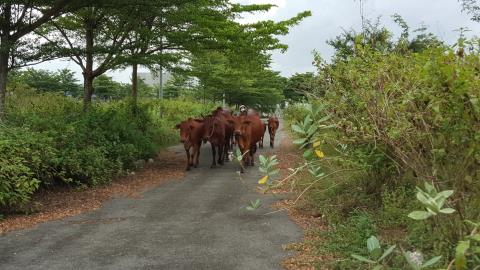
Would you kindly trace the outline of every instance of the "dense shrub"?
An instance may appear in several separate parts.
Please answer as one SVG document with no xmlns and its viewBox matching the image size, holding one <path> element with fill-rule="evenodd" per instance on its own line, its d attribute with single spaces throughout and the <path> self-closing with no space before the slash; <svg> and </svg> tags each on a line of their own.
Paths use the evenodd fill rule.
<svg viewBox="0 0 480 270">
<path fill-rule="evenodd" d="M 326 153 L 333 158 L 323 165 L 327 171 L 338 169 L 357 169 L 356 173 L 347 173 L 340 177 L 342 183 L 335 184 L 328 193 L 316 194 L 313 187 L 310 195 L 326 214 L 333 212 L 338 216 L 348 201 L 352 209 L 344 214 L 348 219 L 359 206 L 369 212 L 381 213 L 374 216 L 377 224 L 387 231 L 390 226 L 407 231 L 405 248 L 420 248 L 429 255 L 443 255 L 444 263 L 455 254 L 452 245 L 470 233 L 470 228 L 463 223 L 464 219 L 476 220 L 480 219 L 480 73 L 480 55 L 476 41 L 470 41 L 472 50 L 435 46 L 416 52 L 402 50 L 380 51 L 361 44 L 354 44 L 354 54 L 328 64 L 318 59 L 320 97 L 311 99 L 311 103 L 318 104 L 323 109 L 322 116 L 328 115 L 328 121 L 316 124 L 334 126 L 329 132 L 316 132 L 315 137 L 320 140 Z M 450 216 L 447 222 L 419 223 L 405 217 L 410 211 L 415 210 L 415 186 L 420 186 L 424 181 L 432 183 L 440 190 L 453 189 L 456 195 L 447 204 L 457 210 L 456 214 Z M 286 119 L 302 120 L 301 114 L 295 107 L 286 111 Z M 335 224 L 344 224 L 340 217 Z M 325 187 L 325 182 L 316 185 Z"/>
<path fill-rule="evenodd" d="M 163 101 L 142 100 L 135 111 L 129 100 L 95 103 L 88 113 L 83 113 L 81 104 L 78 100 L 51 93 L 38 94 L 28 90 L 23 91 L 17 90 L 7 99 L 8 113 L 6 119 L 0 128 L 0 206 L 14 206 L 27 202 L 31 194 L 40 187 L 60 184 L 95 185 L 109 182 L 113 176 L 135 168 L 136 160 L 152 158 L 160 148 L 177 141 L 178 135 L 174 128 L 175 124 L 184 119 L 196 116 L 213 108 L 212 104 L 201 105 L 190 101 L 167 100 Z"/>
<path fill-rule="evenodd" d="M 308 112 L 305 107 L 308 104 L 296 103 L 298 104 L 293 104 L 286 107 L 283 111 L 284 120 L 288 123 L 290 124 L 296 122 L 303 121 L 303 119 L 307 116 Z"/>
</svg>

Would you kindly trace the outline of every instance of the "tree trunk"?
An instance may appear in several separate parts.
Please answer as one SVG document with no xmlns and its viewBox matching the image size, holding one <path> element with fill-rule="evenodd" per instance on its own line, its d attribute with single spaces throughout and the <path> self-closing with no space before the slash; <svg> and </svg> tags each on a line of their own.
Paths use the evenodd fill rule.
<svg viewBox="0 0 480 270">
<path fill-rule="evenodd" d="M 0 39 L 0 122 L 4 118 L 6 102 L 6 91 L 8 75 L 8 62 L 11 43 L 9 39 L 10 32 L 11 10 L 11 4 L 7 4 L 4 8 L 3 21 L 2 30 L 1 28 L 2 35 Z"/>
<path fill-rule="evenodd" d="M 132 95 L 134 112 L 136 112 L 138 96 L 138 64 L 133 64 L 132 67 L 132 86 L 131 93 Z"/>
<path fill-rule="evenodd" d="M 8 51 L 5 51 L 6 48 L 0 48 L 0 120 L 4 119 L 6 100 L 6 91 L 8 72 Z"/>
<path fill-rule="evenodd" d="M 94 38 L 93 27 L 90 21 L 85 22 L 85 28 L 86 32 L 85 36 L 86 42 L 86 61 L 85 70 L 83 71 L 84 81 L 84 110 L 85 112 L 89 110 L 91 103 L 93 92 L 93 82 L 94 78 L 93 73 L 93 54 Z"/>
<path fill-rule="evenodd" d="M 87 112 L 89 109 L 91 105 L 92 98 L 93 92 L 93 82 L 94 78 L 91 74 L 84 73 L 84 112 Z"/>
</svg>

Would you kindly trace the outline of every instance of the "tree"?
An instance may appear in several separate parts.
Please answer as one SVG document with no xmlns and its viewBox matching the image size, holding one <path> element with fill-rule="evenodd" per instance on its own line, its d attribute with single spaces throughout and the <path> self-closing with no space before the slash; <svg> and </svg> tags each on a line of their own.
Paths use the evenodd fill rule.
<svg viewBox="0 0 480 270">
<path fill-rule="evenodd" d="M 127 41 L 129 33 L 134 29 L 128 13 L 133 6 L 123 1 L 113 2 L 106 1 L 99 5 L 91 5 L 80 9 L 73 13 L 68 14 L 50 22 L 36 33 L 48 41 L 43 50 L 49 51 L 53 56 L 62 58 L 67 57 L 81 67 L 84 80 L 84 94 L 83 99 L 85 112 L 89 108 L 94 91 L 93 84 L 94 79 L 108 71 L 117 67 L 124 62 L 124 58 L 123 54 L 129 45 Z"/>
<path fill-rule="evenodd" d="M 287 81 L 283 90 L 283 94 L 287 100 L 297 102 L 304 100 L 308 96 L 305 94 L 315 92 L 316 86 L 316 79 L 315 75 L 311 72 L 305 73 L 297 73 L 291 76 Z"/>
<path fill-rule="evenodd" d="M 120 83 L 113 80 L 112 77 L 103 74 L 97 77 L 96 77 L 93 83 L 93 87 L 95 94 L 95 96 L 99 98 L 104 100 L 113 99 L 119 99 L 124 97 L 128 95 L 128 90 L 126 85 Z"/>
<path fill-rule="evenodd" d="M 54 92 L 76 96 L 78 96 L 81 89 L 77 79 L 75 77 L 73 72 L 67 69 L 60 70 L 56 72 L 52 72 L 45 70 L 40 70 L 29 68 L 25 70 L 11 72 L 9 75 L 9 84 L 20 84 L 27 85 L 33 88 L 39 92 Z"/>
<path fill-rule="evenodd" d="M 461 1 L 463 10 L 468 12 L 468 14 L 472 16 L 471 18 L 473 21 L 480 22 L 480 1 L 476 0 L 459 0 Z"/>
<path fill-rule="evenodd" d="M 222 100 L 224 95 L 229 104 L 243 104 L 256 107 L 263 103 L 271 105 L 279 103 L 283 98 L 281 83 L 281 78 L 277 73 L 270 70 L 271 56 L 269 51 L 276 50 L 285 51 L 288 47 L 280 42 L 278 37 L 288 34 L 290 27 L 294 26 L 306 17 L 310 16 L 310 12 L 303 12 L 292 18 L 281 22 L 265 21 L 242 25 L 234 21 L 227 21 L 222 28 L 214 28 L 218 32 L 217 36 L 226 37 L 217 50 L 201 51 L 194 53 L 190 61 L 191 65 L 190 74 L 198 79 L 201 87 L 201 96 L 217 101 Z M 231 8 L 236 12 L 253 12 L 259 9 L 268 10 L 272 6 L 244 6 L 236 5 Z"/>
<path fill-rule="evenodd" d="M 173 73 L 172 78 L 166 83 L 165 90 L 165 97 L 168 98 L 175 98 L 190 94 L 186 92 L 189 92 L 194 91 L 195 87 L 194 86 L 194 82 L 193 78 L 182 72 L 177 72 Z"/>
<path fill-rule="evenodd" d="M 237 23 L 234 19 L 244 12 L 256 12 L 269 10 L 273 5 L 246 5 L 232 4 L 224 0 L 209 0 L 193 2 L 177 0 L 164 3 L 161 8 L 153 11 L 140 9 L 142 15 L 138 16 L 140 22 L 147 22 L 138 24 L 140 30 L 136 30 L 132 38 L 134 46 L 131 50 L 128 63 L 132 65 L 132 96 L 136 99 L 137 66 L 141 64 L 153 69 L 158 63 L 161 68 L 166 67 L 170 69 L 182 59 L 191 55 L 207 55 L 206 51 L 222 51 L 231 55 L 235 53 L 239 55 L 258 56 L 258 59 L 268 59 L 263 53 L 268 50 L 279 49 L 285 50 L 286 46 L 280 43 L 276 35 L 284 35 L 288 33 L 289 27 L 298 23 L 311 13 L 305 12 L 300 14 L 291 19 L 277 23 L 270 21 L 266 21 L 244 25 Z M 171 86 L 168 90 L 174 90 Z"/>
<path fill-rule="evenodd" d="M 56 17 L 62 14 L 76 9 L 91 1 L 47 0 L 25 1 L 4 0 L 0 5 L 0 121 L 5 111 L 6 85 L 7 87 L 8 72 L 13 69 L 30 64 L 31 62 L 39 59 L 42 53 L 33 49 L 29 44 L 32 44 L 29 35 L 36 29 Z"/>
</svg>

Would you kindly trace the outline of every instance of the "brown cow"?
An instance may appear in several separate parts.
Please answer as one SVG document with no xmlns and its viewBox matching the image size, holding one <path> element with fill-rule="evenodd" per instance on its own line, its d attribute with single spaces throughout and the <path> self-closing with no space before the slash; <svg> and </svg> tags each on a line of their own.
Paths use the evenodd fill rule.
<svg viewBox="0 0 480 270">
<path fill-rule="evenodd" d="M 234 140 L 233 135 L 233 125 L 229 121 L 233 119 L 233 116 L 231 111 L 227 108 L 218 107 L 215 111 L 212 112 L 212 115 L 216 117 L 224 118 L 226 122 L 225 131 L 225 137 L 226 143 L 224 149 L 224 160 L 228 162 L 229 161 L 228 156 L 228 151 L 229 151 L 233 149 Z"/>
<path fill-rule="evenodd" d="M 180 130 L 180 141 L 184 144 L 184 148 L 186 152 L 187 158 L 187 163 L 186 170 L 189 171 L 192 166 L 198 168 L 200 151 L 204 130 L 204 125 L 203 120 L 189 118 L 188 120 L 182 122 L 175 127 Z"/>
<path fill-rule="evenodd" d="M 271 148 L 274 148 L 274 142 L 277 129 L 278 131 L 279 125 L 279 121 L 277 117 L 275 116 L 271 116 L 268 120 L 268 129 L 270 137 L 270 144 Z"/>
<path fill-rule="evenodd" d="M 254 155 L 257 149 L 256 144 L 261 140 L 262 134 L 264 130 L 263 124 L 258 115 L 243 115 L 236 117 L 230 122 L 234 124 L 234 133 L 235 139 L 243 156 L 243 161 L 245 166 L 254 166 Z M 243 173 L 243 166 L 241 170 Z"/>
<path fill-rule="evenodd" d="M 223 166 L 224 162 L 224 158 L 225 148 L 227 143 L 226 138 L 227 137 L 226 133 L 228 122 L 222 115 L 216 116 L 211 115 L 204 118 L 204 125 L 203 142 L 209 141 L 211 145 L 212 149 L 212 153 L 213 159 L 211 167 L 212 168 L 216 167 L 217 163 Z M 216 161 L 216 152 L 218 148 L 218 161 Z"/>
</svg>

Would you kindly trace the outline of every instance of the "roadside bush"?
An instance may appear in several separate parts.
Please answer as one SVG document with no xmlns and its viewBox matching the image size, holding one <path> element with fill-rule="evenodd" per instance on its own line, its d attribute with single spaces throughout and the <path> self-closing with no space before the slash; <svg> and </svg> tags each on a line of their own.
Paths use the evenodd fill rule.
<svg viewBox="0 0 480 270">
<path fill-rule="evenodd" d="M 290 124 L 295 122 L 302 121 L 307 116 L 308 112 L 308 110 L 304 107 L 308 105 L 309 104 L 295 103 L 297 104 L 292 104 L 285 108 L 284 107 L 283 113 L 283 117 L 286 122 L 286 123 Z"/>
<path fill-rule="evenodd" d="M 7 103 L 7 117 L 0 129 L 0 207 L 12 207 L 27 203 L 31 195 L 39 188 L 61 184 L 85 185 L 89 186 L 107 183 L 114 176 L 135 169 L 136 160 L 153 158 L 158 150 L 177 141 L 178 135 L 174 127 L 181 120 L 199 115 L 214 108 L 211 103 L 208 108 L 194 102 L 173 100 L 163 101 L 141 100 L 134 113 L 130 100 L 94 103 L 88 113 L 83 113 L 81 101 L 75 99 L 51 93 L 38 94 L 31 90 L 16 89 L 15 93 L 8 96 Z"/>
<path fill-rule="evenodd" d="M 29 197 L 40 185 L 40 178 L 46 181 L 50 181 L 55 176 L 62 176 L 55 169 L 58 158 L 58 154 L 50 138 L 44 137 L 29 131 L 28 129 L 16 128 L 12 128 L 0 125 L 0 205 L 12 206 L 12 205 L 25 203 Z"/>
<path fill-rule="evenodd" d="M 335 206 L 323 213 L 333 213 L 340 225 L 346 223 L 338 219 L 339 214 L 337 210 L 349 203 L 354 206 L 344 217 L 348 219 L 354 215 L 355 206 L 367 207 L 368 212 L 375 212 L 374 223 L 386 230 L 397 228 L 407 233 L 405 248 L 420 248 L 428 255 L 442 255 L 444 265 L 456 254 L 453 245 L 471 233 L 471 229 L 465 225 L 465 220 L 478 221 L 480 217 L 480 101 L 480 53 L 477 40 L 463 41 L 457 44 L 469 44 L 469 47 L 451 48 L 444 46 L 427 47 L 419 52 L 391 50 L 381 51 L 370 48 L 368 44 L 354 44 L 354 54 L 328 64 L 317 58 L 319 88 L 324 90 L 318 98 L 312 98 L 310 102 L 320 109 L 312 109 L 306 117 L 294 109 L 286 111 L 286 119 L 292 119 L 297 124 L 291 128 L 297 135 L 297 142 L 305 151 L 306 160 L 311 162 L 318 180 L 322 177 L 316 168 L 323 167 L 325 172 L 356 168 L 356 173 L 342 173 L 343 182 L 333 184 L 329 191 L 313 198 L 315 187 L 325 185 L 325 181 L 312 186 L 309 197 Z M 447 206 L 458 210 L 444 222 L 437 220 L 424 224 L 411 221 L 405 216 L 419 205 L 414 200 L 415 186 L 419 186 L 425 182 L 432 183 L 438 190 L 454 190 L 454 196 L 447 201 Z M 335 149 L 325 159 L 321 149 Z M 316 152 L 318 161 L 311 161 Z M 339 190 L 339 186 L 345 191 L 343 195 Z M 327 133 L 323 127 L 331 127 Z M 353 244 L 347 237 L 346 241 Z"/>
</svg>

